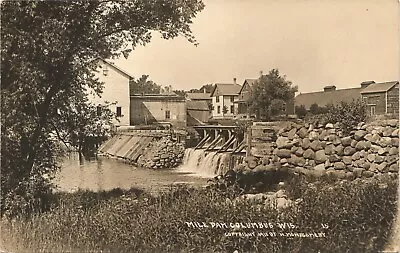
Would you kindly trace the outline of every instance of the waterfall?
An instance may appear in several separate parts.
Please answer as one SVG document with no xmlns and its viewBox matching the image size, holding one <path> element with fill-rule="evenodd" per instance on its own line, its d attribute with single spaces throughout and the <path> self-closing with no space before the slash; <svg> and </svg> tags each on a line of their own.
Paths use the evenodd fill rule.
<svg viewBox="0 0 400 253">
<path fill-rule="evenodd" d="M 224 174 L 229 168 L 230 154 L 224 153 L 219 153 L 211 151 L 206 151 L 202 149 L 194 149 L 190 148 L 185 150 L 185 156 L 184 154 L 183 164 L 179 167 L 177 169 L 178 172 L 192 173 L 198 176 L 208 178 L 214 177 L 218 175 Z"/>
</svg>

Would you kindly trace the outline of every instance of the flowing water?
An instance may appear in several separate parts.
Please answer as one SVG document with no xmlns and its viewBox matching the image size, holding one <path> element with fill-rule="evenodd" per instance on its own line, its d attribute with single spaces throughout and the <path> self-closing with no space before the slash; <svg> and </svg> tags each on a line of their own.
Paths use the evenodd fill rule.
<svg viewBox="0 0 400 253">
<path fill-rule="evenodd" d="M 205 152 L 204 150 L 199 149 L 197 150 L 189 148 L 190 149 L 186 149 L 184 158 L 183 165 L 178 168 L 178 171 L 192 173 L 197 176 L 206 178 L 210 178 L 225 173 L 229 168 L 230 155 L 226 153 L 209 152 Z"/>
<path fill-rule="evenodd" d="M 144 189 L 151 192 L 156 192 L 167 188 L 171 185 L 182 184 L 187 184 L 197 186 L 203 186 L 207 183 L 207 179 L 215 176 L 226 170 L 229 164 L 229 155 L 221 153 L 211 152 L 207 153 L 202 150 L 187 149 L 182 166 L 169 170 L 154 170 L 136 167 L 120 160 L 110 158 L 100 157 L 98 159 L 89 161 L 85 160 L 79 160 L 78 155 L 72 155 L 64 160 L 61 169 L 56 175 L 54 181 L 59 191 L 68 192 L 73 192 L 79 189 L 96 191 L 109 190 L 116 188 L 127 189 L 134 187 Z"/>
<path fill-rule="evenodd" d="M 79 189 L 95 191 L 110 190 L 115 188 L 128 189 L 133 187 L 143 189 L 153 193 L 167 188 L 171 185 L 182 184 L 187 184 L 197 186 L 202 186 L 206 184 L 207 180 L 190 173 L 181 172 L 178 170 L 153 170 L 137 167 L 116 159 L 101 157 L 95 160 L 81 162 L 77 156 L 71 156 L 71 158 L 65 159 L 61 169 L 56 175 L 54 182 L 58 187 L 58 191 L 69 192 L 73 192 Z"/>
</svg>

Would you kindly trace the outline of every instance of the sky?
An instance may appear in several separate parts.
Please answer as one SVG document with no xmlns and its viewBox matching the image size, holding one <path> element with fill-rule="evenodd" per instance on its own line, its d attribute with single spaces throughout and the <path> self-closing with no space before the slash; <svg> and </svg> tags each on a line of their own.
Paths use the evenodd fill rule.
<svg viewBox="0 0 400 253">
<path fill-rule="evenodd" d="M 154 34 L 152 41 L 145 46 L 137 46 L 127 60 L 123 58 L 113 61 L 120 67 L 137 78 L 146 73 L 151 80 L 162 86 L 170 85 L 175 89 L 189 90 L 210 83 L 233 83 L 233 78 L 237 78 L 238 84 L 243 84 L 245 78 L 258 78 L 261 70 L 265 74 L 275 67 L 302 92 L 321 91 L 325 85 L 335 85 L 338 89 L 343 88 L 358 87 L 362 81 L 371 80 L 378 82 L 399 80 L 400 72 L 400 0 L 339 0 L 335 1 L 325 0 L 203 0 L 207 7 L 193 20 L 192 31 L 200 45 L 196 47 L 182 37 L 169 40 L 161 39 L 158 34 Z"/>
</svg>

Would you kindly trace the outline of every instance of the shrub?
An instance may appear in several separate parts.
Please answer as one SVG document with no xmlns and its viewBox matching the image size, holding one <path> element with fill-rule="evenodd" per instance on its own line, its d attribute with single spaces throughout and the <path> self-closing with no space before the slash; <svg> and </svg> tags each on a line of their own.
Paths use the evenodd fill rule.
<svg viewBox="0 0 400 253">
<path fill-rule="evenodd" d="M 295 112 L 297 116 L 297 117 L 302 119 L 303 118 L 307 115 L 307 111 L 304 105 L 300 105 L 302 106 L 296 106 L 295 108 Z"/>
<path fill-rule="evenodd" d="M 367 117 L 366 104 L 360 99 L 356 100 L 349 102 L 345 102 L 343 100 L 340 104 L 334 105 L 331 104 L 326 107 L 328 111 L 324 116 L 325 120 L 332 123 L 339 123 L 342 129 L 345 134 L 349 134 L 351 130 L 353 130 L 356 125 L 361 122 L 366 121 Z"/>
<path fill-rule="evenodd" d="M 68 251 L 137 252 L 232 252 L 236 250 L 245 252 L 379 252 L 388 239 L 396 209 L 396 182 L 382 182 L 375 180 L 347 182 L 338 181 L 331 184 L 319 181 L 310 181 L 304 178 L 298 178 L 296 182 L 298 194 L 302 199 L 297 205 L 280 211 L 270 206 L 253 205 L 244 201 L 240 202 L 234 201 L 225 193 L 211 190 L 182 187 L 172 188 L 156 197 L 134 192 L 117 192 L 113 194 L 81 192 L 70 194 L 57 194 L 58 200 L 52 211 L 26 219 L 17 219 L 12 221 L 3 219 L 1 228 L 4 235 L 18 240 L 20 245 L 25 245 L 23 250 L 29 250 L 35 252 L 53 251 L 62 252 Z M 316 238 L 302 238 L 295 236 L 226 236 L 225 232 L 250 232 L 261 232 L 289 233 L 296 232 L 323 232 L 327 236 Z M 210 222 L 230 223 L 269 222 L 275 226 L 269 229 L 248 229 L 212 228 Z M 205 222 L 209 227 L 189 226 L 184 222 Z M 294 224 L 294 228 L 281 229 L 275 225 L 285 222 L 289 225 Z M 295 194 L 294 190 L 289 190 L 289 194 Z"/>
</svg>

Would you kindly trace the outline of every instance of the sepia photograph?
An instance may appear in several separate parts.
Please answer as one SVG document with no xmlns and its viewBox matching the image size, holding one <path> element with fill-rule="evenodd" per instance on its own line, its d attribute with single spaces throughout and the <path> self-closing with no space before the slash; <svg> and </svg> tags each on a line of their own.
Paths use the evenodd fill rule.
<svg viewBox="0 0 400 253">
<path fill-rule="evenodd" d="M 400 253 L 399 104 L 400 57 L 400 0 L 58 0 L 0 0 L 1 66 L 0 253 L 134 253 L 138 252 L 315 253 Z"/>
</svg>

